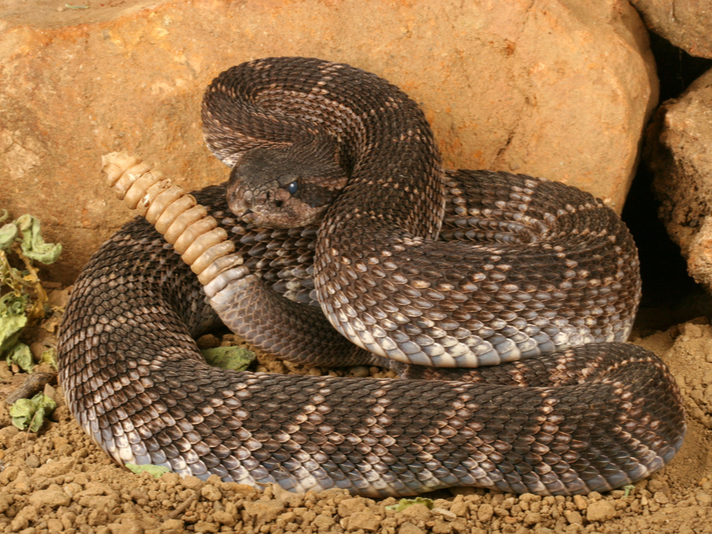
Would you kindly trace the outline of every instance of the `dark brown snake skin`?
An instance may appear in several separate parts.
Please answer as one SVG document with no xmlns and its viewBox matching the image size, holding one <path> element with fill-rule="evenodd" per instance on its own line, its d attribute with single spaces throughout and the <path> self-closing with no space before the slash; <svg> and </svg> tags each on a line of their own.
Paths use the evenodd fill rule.
<svg viewBox="0 0 712 534">
<path fill-rule="evenodd" d="M 228 187 L 213 186 L 194 195 L 228 232 L 245 262 L 222 287 L 205 292 L 189 268 L 145 219 L 130 222 L 95 254 L 76 283 L 61 330 L 59 349 L 60 378 L 71 410 L 84 430 L 118 462 L 165 464 L 177 473 L 224 478 L 256 485 L 274 482 L 295 492 L 335 487 L 370 496 L 415 494 L 447 486 L 483 486 L 521 493 L 566 494 L 608 490 L 642 478 L 665 465 L 681 446 L 685 430 L 683 405 L 673 378 L 654 354 L 624 342 L 629 333 L 640 293 L 637 253 L 630 234 L 616 215 L 593 196 L 563 185 L 529 177 L 482 171 L 442 172 L 430 129 L 418 107 L 399 90 L 376 77 L 345 65 L 301 58 L 275 58 L 243 64 L 223 73 L 206 92 L 203 114 L 207 143 L 233 169 Z M 228 372 L 206 366 L 192 338 L 219 323 L 214 307 L 225 324 L 255 345 L 294 361 L 323 365 L 338 353 L 337 364 L 400 362 L 389 365 L 410 379 L 380 380 Z M 306 228 L 267 230 L 254 224 L 290 225 L 296 220 Z M 409 366 L 405 363 L 481 368 L 470 370 Z M 357 348 L 330 328 L 324 314 L 344 336 L 375 354 Z"/>
</svg>

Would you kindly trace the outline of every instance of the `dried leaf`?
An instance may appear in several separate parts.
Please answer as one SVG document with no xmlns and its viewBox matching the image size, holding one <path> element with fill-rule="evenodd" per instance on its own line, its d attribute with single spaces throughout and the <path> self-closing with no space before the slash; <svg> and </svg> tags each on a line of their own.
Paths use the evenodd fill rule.
<svg viewBox="0 0 712 534">
<path fill-rule="evenodd" d="M 239 371 L 247 369 L 255 358 L 255 353 L 241 347 L 231 346 L 227 347 L 219 347 L 201 350 L 201 352 L 206 361 L 209 365 L 223 369 L 229 369 Z"/>
<path fill-rule="evenodd" d="M 8 223 L 0 227 L 0 250 L 8 251 L 10 247 L 16 238 L 18 234 L 18 230 L 16 225 L 12 223 Z"/>
<path fill-rule="evenodd" d="M 0 312 L 0 356 L 11 349 L 15 346 L 22 330 L 27 323 L 28 320 L 26 316 L 21 314 L 12 314 L 2 315 Z"/>
<path fill-rule="evenodd" d="M 35 365 L 32 356 L 29 346 L 23 343 L 17 343 L 8 351 L 7 358 L 7 363 L 10 365 L 15 364 L 26 372 L 31 372 Z"/>
<path fill-rule="evenodd" d="M 425 505 L 428 509 L 432 509 L 434 505 L 434 501 L 432 499 L 420 497 L 413 498 L 404 498 L 400 500 L 398 504 L 386 506 L 386 509 L 393 510 L 400 512 L 407 508 L 416 504 L 421 504 Z"/>
<path fill-rule="evenodd" d="M 28 214 L 19 217 L 15 223 L 23 236 L 21 244 L 21 249 L 24 255 L 29 259 L 38 261 L 45 264 L 50 264 L 56 261 L 61 254 L 62 248 L 62 244 L 56 244 L 46 243 L 41 233 L 41 223 L 37 218 Z"/>
<path fill-rule="evenodd" d="M 21 430 L 28 429 L 33 432 L 38 432 L 44 423 L 45 419 L 53 412 L 57 405 L 55 401 L 41 392 L 30 399 L 20 399 L 13 403 L 9 411 L 12 418 L 12 424 Z"/>
<path fill-rule="evenodd" d="M 51 366 L 55 369 L 57 369 L 57 352 L 55 348 L 50 348 L 44 351 L 43 351 L 41 355 L 39 364 L 47 364 Z"/>
<path fill-rule="evenodd" d="M 130 463 L 126 463 L 125 466 L 131 471 L 136 474 L 139 474 L 143 472 L 147 472 L 151 474 L 154 478 L 158 478 L 164 474 L 170 472 L 170 469 L 164 466 L 152 465 L 153 464 L 138 465 Z"/>
</svg>

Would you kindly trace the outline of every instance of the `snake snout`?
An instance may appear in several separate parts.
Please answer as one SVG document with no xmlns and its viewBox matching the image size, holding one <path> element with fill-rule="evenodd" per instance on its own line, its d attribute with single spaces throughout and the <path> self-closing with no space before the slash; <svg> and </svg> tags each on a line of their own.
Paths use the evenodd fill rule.
<svg viewBox="0 0 712 534">
<path fill-rule="evenodd" d="M 228 186 L 227 198 L 229 208 L 235 215 L 245 222 L 248 223 L 253 221 L 256 215 L 254 211 L 255 205 L 255 197 L 252 191 L 244 189 L 238 185 L 234 186 Z"/>
</svg>

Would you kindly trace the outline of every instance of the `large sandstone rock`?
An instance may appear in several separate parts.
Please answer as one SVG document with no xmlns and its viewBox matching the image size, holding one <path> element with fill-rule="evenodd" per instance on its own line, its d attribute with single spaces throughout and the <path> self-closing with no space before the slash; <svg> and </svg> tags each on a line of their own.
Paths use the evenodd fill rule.
<svg viewBox="0 0 712 534">
<path fill-rule="evenodd" d="M 712 58 L 712 2 L 708 0 L 629 0 L 641 13 L 647 26 L 653 31 L 693 56 Z"/>
<path fill-rule="evenodd" d="M 306 55 L 341 61 L 375 72 L 402 87 L 423 106 L 439 140 L 448 166 L 502 169 L 565 181 L 587 189 L 620 211 L 636 164 L 641 130 L 657 98 L 657 81 L 645 30 L 635 11 L 624 1 L 557 0 L 494 2 L 476 2 L 415 0 L 407 2 L 340 0 L 329 2 L 314 0 L 231 2 L 221 0 L 188 2 L 125 2 L 100 4 L 92 0 L 89 9 L 57 9 L 55 2 L 14 3 L 0 14 L 0 169 L 2 184 L 0 207 L 9 208 L 15 217 L 27 211 L 43 218 L 49 238 L 65 244 L 65 254 L 52 275 L 69 282 L 99 243 L 132 215 L 111 197 L 99 177 L 99 157 L 104 153 L 124 148 L 160 165 L 166 173 L 190 189 L 225 180 L 228 172 L 203 146 L 198 110 L 204 87 L 223 69 L 251 58 L 275 55 Z"/>
<path fill-rule="evenodd" d="M 660 107 L 648 132 L 645 157 L 647 162 L 655 174 L 654 186 L 661 203 L 660 214 L 673 241 L 677 243 L 687 261 L 689 274 L 712 293 L 712 150 L 712 69 L 692 84 L 680 98 L 667 101 Z"/>
</svg>

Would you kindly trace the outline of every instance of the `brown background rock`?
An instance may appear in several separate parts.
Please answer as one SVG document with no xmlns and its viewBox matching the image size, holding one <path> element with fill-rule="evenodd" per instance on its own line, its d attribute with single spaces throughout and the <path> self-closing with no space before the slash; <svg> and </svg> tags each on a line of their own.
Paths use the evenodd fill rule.
<svg viewBox="0 0 712 534">
<path fill-rule="evenodd" d="M 647 26 L 653 31 L 693 56 L 712 58 L 712 0 L 630 0 L 632 5 L 641 12 Z"/>
<path fill-rule="evenodd" d="M 712 151 L 712 69 L 693 83 L 680 98 L 667 101 L 659 109 L 647 133 L 646 160 L 655 174 L 654 186 L 661 203 L 660 213 L 670 236 L 679 246 L 688 263 L 688 271 L 693 278 L 712 292 Z"/>
<path fill-rule="evenodd" d="M 98 175 L 101 154 L 123 148 L 159 165 L 173 179 L 192 189 L 225 180 L 228 172 L 203 146 L 198 107 L 204 87 L 223 69 L 252 58 L 274 55 L 306 55 L 341 61 L 375 72 L 401 87 L 423 106 L 443 150 L 445 162 L 452 167 L 499 169 L 542 176 L 578 185 L 600 197 L 620 211 L 636 165 L 640 135 L 648 114 L 657 101 L 657 80 L 644 26 L 626 1 L 563 0 L 495 2 L 426 1 L 386 2 L 291 0 L 232 3 L 218 0 L 191 2 L 122 2 L 113 8 L 91 1 L 88 9 L 57 9 L 56 2 L 11 3 L 0 8 L 0 207 L 9 208 L 14 218 L 28 211 L 42 218 L 48 239 L 62 241 L 66 251 L 51 276 L 70 282 L 100 243 L 131 215 L 111 197 Z"/>
</svg>

